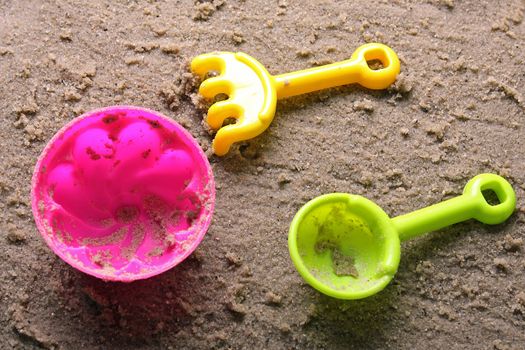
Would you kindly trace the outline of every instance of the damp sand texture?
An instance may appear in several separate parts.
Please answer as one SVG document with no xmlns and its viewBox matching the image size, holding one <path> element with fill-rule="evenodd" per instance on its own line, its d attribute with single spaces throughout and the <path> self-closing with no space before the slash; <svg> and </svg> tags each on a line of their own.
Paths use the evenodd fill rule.
<svg viewBox="0 0 525 350">
<path fill-rule="evenodd" d="M 0 0 L 0 153 L 1 228 L 0 345 L 1 349 L 306 349 L 431 349 L 521 349 L 525 343 L 525 149 L 524 2 L 520 0 L 487 1 L 430 0 L 412 1 L 239 1 L 235 0 L 129 1 Z M 216 209 L 210 230 L 197 250 L 179 266 L 151 279 L 126 284 L 106 283 L 74 270 L 53 254 L 41 239 L 32 218 L 29 193 L 32 169 L 46 142 L 67 122 L 87 111 L 118 103 L 151 108 L 181 123 L 209 154 L 217 186 Z M 304 283 L 289 258 L 286 241 L 289 223 L 300 206 L 320 194 L 335 192 L 360 194 L 374 201 L 393 217 L 454 196 L 466 181 L 481 172 L 495 172 L 507 178 L 516 190 L 518 209 L 506 224 L 490 227 L 474 222 L 460 224 L 404 244 L 397 278 L 378 295 L 359 301 L 340 301 L 322 295 Z M 211 136 L 202 124 L 204 111 L 194 107 L 200 103 L 188 64 L 194 56 L 211 51 L 242 51 L 256 57 L 273 75 L 347 59 L 359 45 L 376 41 L 392 47 L 400 57 L 402 74 L 394 86 L 384 91 L 370 91 L 354 85 L 279 101 L 272 125 L 259 137 L 234 147 L 225 158 L 211 155 Z"/>
</svg>

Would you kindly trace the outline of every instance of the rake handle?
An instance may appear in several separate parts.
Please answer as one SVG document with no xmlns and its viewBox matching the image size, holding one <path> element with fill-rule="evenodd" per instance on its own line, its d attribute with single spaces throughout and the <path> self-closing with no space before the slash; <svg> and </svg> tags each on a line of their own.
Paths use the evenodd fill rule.
<svg viewBox="0 0 525 350">
<path fill-rule="evenodd" d="M 356 50 L 350 59 L 343 61 L 322 66 L 274 76 L 274 85 L 277 94 L 277 98 L 284 98 L 328 88 L 335 87 L 348 84 L 357 83 L 370 89 L 384 89 L 394 82 L 400 70 L 400 65 L 398 57 L 393 50 L 383 44 L 374 43 L 363 45 Z M 367 61 L 378 60 L 383 64 L 383 68 L 378 70 L 374 70 L 370 68 Z"/>
</svg>

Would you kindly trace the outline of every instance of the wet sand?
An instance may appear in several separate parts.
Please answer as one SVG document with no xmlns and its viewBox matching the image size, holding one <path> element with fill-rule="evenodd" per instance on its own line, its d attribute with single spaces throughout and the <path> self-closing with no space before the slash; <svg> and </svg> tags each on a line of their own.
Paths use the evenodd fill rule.
<svg viewBox="0 0 525 350">
<path fill-rule="evenodd" d="M 224 0 L 170 1 L 0 1 L 0 160 L 1 226 L 0 349 L 362 349 L 522 349 L 525 342 L 525 74 L 525 1 L 504 1 L 275 1 L 269 2 Z M 195 253 L 178 267 L 151 279 L 125 284 L 104 282 L 74 270 L 52 253 L 41 239 L 31 216 L 30 181 L 35 162 L 46 143 L 62 126 L 85 111 L 117 104 L 136 105 L 156 110 L 184 125 L 208 153 L 217 182 L 217 205 L 211 229 Z M 337 191 L 361 194 L 376 202 L 392 217 L 460 194 L 466 181 L 481 172 L 496 172 L 511 181 L 518 198 L 518 211 L 504 224 L 489 227 L 471 220 L 404 244 L 398 274 L 382 293 L 361 301 L 342 301 L 323 296 L 304 283 L 288 258 L 287 227 L 300 206 L 317 195 Z M 386 91 L 371 91 L 354 85 L 279 101 L 273 125 L 261 136 L 237 146 L 224 158 L 211 155 L 211 136 L 203 125 L 195 80 L 188 71 L 188 62 L 196 55 L 214 50 L 243 51 L 257 58 L 273 75 L 346 59 L 359 45 L 375 41 L 390 45 L 401 58 L 402 73 L 395 85 Z"/>
</svg>

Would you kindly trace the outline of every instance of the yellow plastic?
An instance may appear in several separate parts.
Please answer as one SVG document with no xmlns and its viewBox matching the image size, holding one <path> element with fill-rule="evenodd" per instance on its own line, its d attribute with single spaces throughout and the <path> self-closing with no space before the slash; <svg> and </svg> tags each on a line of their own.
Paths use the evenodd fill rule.
<svg viewBox="0 0 525 350">
<path fill-rule="evenodd" d="M 274 117 L 277 99 L 303 94 L 327 88 L 356 83 L 370 89 L 385 89 L 395 81 L 400 69 L 399 59 L 392 49 L 380 43 L 370 43 L 359 47 L 348 60 L 319 67 L 273 76 L 255 59 L 245 53 L 217 52 L 196 56 L 191 63 L 191 70 L 203 79 L 210 70 L 219 72 L 218 76 L 203 80 L 198 92 L 207 99 L 212 100 L 220 93 L 228 94 L 228 99 L 215 103 L 209 108 L 206 121 L 211 128 L 218 131 L 213 142 L 214 153 L 221 156 L 226 154 L 233 143 L 253 138 L 267 129 Z M 368 61 L 379 60 L 384 67 L 376 70 L 369 67 Z M 238 122 L 222 127 L 223 121 L 228 118 L 235 118 Z"/>
</svg>

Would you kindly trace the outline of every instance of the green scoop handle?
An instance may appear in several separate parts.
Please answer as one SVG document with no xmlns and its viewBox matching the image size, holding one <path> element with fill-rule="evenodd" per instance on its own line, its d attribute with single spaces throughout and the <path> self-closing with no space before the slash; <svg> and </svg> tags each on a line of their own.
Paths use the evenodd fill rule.
<svg viewBox="0 0 525 350">
<path fill-rule="evenodd" d="M 398 233 L 401 242 L 422 234 L 433 231 L 470 219 L 475 219 L 486 224 L 497 224 L 506 220 L 514 211 L 516 204 L 516 198 L 515 193 L 511 185 L 503 177 L 493 174 L 480 174 L 471 179 L 466 185 L 462 195 L 416 211 L 393 218 L 392 222 Z M 484 191 L 493 191 L 497 196 L 499 204 L 492 205 L 488 203 L 483 194 Z"/>
</svg>

